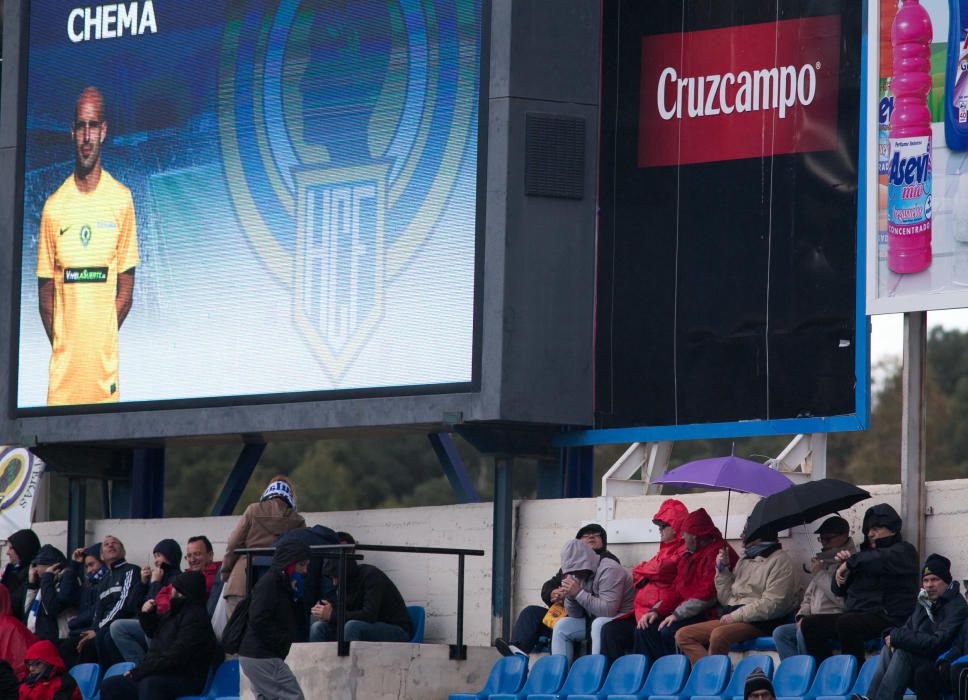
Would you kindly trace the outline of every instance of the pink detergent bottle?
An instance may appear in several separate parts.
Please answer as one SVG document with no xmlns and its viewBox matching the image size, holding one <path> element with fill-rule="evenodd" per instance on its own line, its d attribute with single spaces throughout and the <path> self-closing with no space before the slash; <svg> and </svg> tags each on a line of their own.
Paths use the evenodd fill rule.
<svg viewBox="0 0 968 700">
<path fill-rule="evenodd" d="M 927 96 L 931 88 L 930 59 L 930 44 L 933 32 L 929 15 L 917 0 L 904 0 L 892 26 L 893 66 L 892 91 L 894 95 L 894 108 L 890 122 L 890 163 L 888 175 L 888 268 L 895 273 L 913 273 L 926 269 L 931 263 L 931 127 Z"/>
</svg>

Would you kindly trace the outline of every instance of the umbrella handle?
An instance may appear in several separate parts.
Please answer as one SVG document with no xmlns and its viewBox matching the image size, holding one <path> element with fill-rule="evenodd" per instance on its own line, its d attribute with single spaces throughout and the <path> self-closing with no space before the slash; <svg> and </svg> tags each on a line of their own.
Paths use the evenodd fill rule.
<svg viewBox="0 0 968 700">
<path fill-rule="evenodd" d="M 727 506 L 725 522 L 723 536 L 724 540 L 728 538 L 728 522 L 730 506 L 731 494 L 731 489 L 727 489 Z"/>
</svg>

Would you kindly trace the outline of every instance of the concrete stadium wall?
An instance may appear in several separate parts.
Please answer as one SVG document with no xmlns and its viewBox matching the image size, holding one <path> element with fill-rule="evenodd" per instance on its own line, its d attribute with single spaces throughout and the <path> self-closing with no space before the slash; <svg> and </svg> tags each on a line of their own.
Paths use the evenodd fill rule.
<svg viewBox="0 0 968 700">
<path fill-rule="evenodd" d="M 352 533 L 361 543 L 474 548 L 486 551 L 485 557 L 468 557 L 465 584 L 465 644 L 484 647 L 491 643 L 490 617 L 492 526 L 492 508 L 490 503 L 455 506 L 304 514 L 309 525 L 320 523 Z M 603 499 L 521 501 L 515 503 L 513 593 L 514 613 L 527 605 L 540 602 L 540 585 L 558 569 L 560 546 L 586 522 L 605 522 L 598 515 Z M 453 643 L 456 632 L 456 557 L 378 553 L 367 553 L 366 560 L 383 568 L 398 585 L 408 603 L 426 606 L 428 614 L 426 636 L 427 642 Z M 174 518 L 162 520 L 88 521 L 88 541 L 95 541 L 110 533 L 120 537 L 126 544 L 131 562 L 148 562 L 155 541 L 168 536 L 184 543 L 190 535 L 205 534 L 212 540 L 219 558 L 236 517 L 220 518 Z M 926 531 L 928 552 L 938 552 L 950 558 L 956 580 L 968 579 L 968 502 L 968 479 L 928 483 Z M 615 498 L 614 520 L 651 519 L 665 495 Z M 888 502 L 898 509 L 901 491 L 898 485 L 866 486 L 874 497 L 843 513 L 857 534 L 864 510 L 877 502 Z M 806 561 L 819 546 L 811 529 L 800 527 L 782 541 L 795 560 Z M 714 517 L 726 515 L 727 494 L 710 492 L 679 497 L 691 511 L 702 506 Z M 610 547 L 628 567 L 655 554 L 657 543 L 619 544 Z M 743 494 L 730 495 L 730 533 L 738 532 L 757 497 Z M 42 540 L 63 548 L 66 538 L 65 522 L 46 522 L 34 526 Z"/>
</svg>

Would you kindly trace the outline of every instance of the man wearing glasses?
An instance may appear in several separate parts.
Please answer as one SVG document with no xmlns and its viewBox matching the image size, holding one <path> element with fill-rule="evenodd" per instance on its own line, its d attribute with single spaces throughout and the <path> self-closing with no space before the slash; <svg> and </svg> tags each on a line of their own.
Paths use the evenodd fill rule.
<svg viewBox="0 0 968 700">
<path fill-rule="evenodd" d="M 95 87 L 86 87 L 78 96 L 71 133 L 75 154 L 74 173 L 46 200 L 41 217 L 37 259 L 38 294 L 40 315 L 52 348 L 49 366 L 48 405 L 87 404 L 118 401 L 118 332 L 132 305 L 135 268 L 139 263 L 134 205 L 129 189 L 113 178 L 101 165 L 101 147 L 107 135 L 103 96 Z"/>
<path fill-rule="evenodd" d="M 833 516 L 826 519 L 816 531 L 821 548 L 811 560 L 809 566 L 803 568 L 813 575 L 803 596 L 803 601 L 795 617 L 795 623 L 778 626 L 773 632 L 773 638 L 781 660 L 794 655 L 808 653 L 800 627 L 802 618 L 807 615 L 836 614 L 843 612 L 844 598 L 833 593 L 831 589 L 833 571 L 840 565 L 836 558 L 837 553 L 845 550 L 852 554 L 857 551 L 855 544 L 850 537 L 850 530 L 848 522 L 840 516 Z"/>
</svg>

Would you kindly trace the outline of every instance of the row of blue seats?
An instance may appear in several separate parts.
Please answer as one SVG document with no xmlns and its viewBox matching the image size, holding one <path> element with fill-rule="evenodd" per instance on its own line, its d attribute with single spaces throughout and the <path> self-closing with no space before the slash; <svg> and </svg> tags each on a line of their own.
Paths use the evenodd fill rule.
<svg viewBox="0 0 968 700">
<path fill-rule="evenodd" d="M 777 652 L 774 640 L 772 636 L 761 636 L 734 644 L 730 647 L 730 651 L 741 652 L 757 651 L 764 652 Z M 865 644 L 865 649 L 870 652 L 880 651 L 883 646 L 883 640 L 879 638 L 868 640 Z M 832 640 L 829 643 L 830 648 L 836 651 L 840 651 L 840 645 L 838 641 Z"/>
<path fill-rule="evenodd" d="M 853 694 L 865 695 L 877 663 L 877 657 L 867 660 L 858 675 L 854 656 L 840 655 L 829 657 L 817 668 L 813 656 L 793 656 L 781 662 L 774 673 L 772 657 L 762 654 L 743 657 L 732 674 L 729 657 L 724 655 L 707 656 L 699 660 L 691 670 L 686 656 L 672 655 L 659 658 L 652 666 L 644 655 L 625 655 L 614 662 L 606 675 L 607 659 L 599 654 L 579 657 L 568 671 L 566 657 L 560 654 L 538 658 L 529 674 L 527 656 L 504 656 L 496 662 L 484 687 L 476 693 L 452 693 L 448 700 L 612 700 L 742 700 L 744 683 L 749 674 L 758 666 L 773 682 L 776 697 L 785 700 L 847 700 Z"/>
<path fill-rule="evenodd" d="M 210 672 L 201 696 L 183 696 L 177 700 L 238 700 L 240 693 L 239 664 L 237 659 L 225 660 L 214 673 Z M 101 677 L 99 664 L 92 663 L 79 664 L 71 668 L 69 672 L 76 682 L 84 700 L 100 700 L 100 685 L 107 679 L 113 676 L 122 675 L 136 665 L 127 661 L 113 665 L 107 669 Z"/>
</svg>

